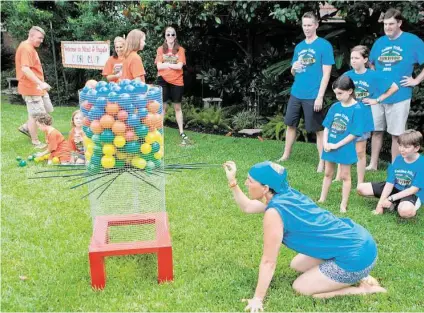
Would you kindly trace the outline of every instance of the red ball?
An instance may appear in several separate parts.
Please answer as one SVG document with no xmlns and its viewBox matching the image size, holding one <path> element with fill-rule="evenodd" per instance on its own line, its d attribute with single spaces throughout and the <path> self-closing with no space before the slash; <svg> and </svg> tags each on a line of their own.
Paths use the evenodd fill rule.
<svg viewBox="0 0 424 313">
<path fill-rule="evenodd" d="M 120 110 L 117 115 L 117 118 L 122 121 L 126 121 L 128 117 L 128 112 L 124 110 Z"/>
</svg>

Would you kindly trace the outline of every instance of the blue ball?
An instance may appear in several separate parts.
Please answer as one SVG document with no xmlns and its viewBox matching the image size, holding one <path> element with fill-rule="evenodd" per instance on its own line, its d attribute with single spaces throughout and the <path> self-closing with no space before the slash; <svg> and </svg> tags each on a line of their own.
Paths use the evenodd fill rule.
<svg viewBox="0 0 424 313">
<path fill-rule="evenodd" d="M 148 100 L 156 100 L 160 102 L 161 104 L 161 91 L 160 89 L 156 87 L 153 87 L 148 90 L 146 95 Z"/>
<path fill-rule="evenodd" d="M 97 95 L 100 96 L 105 96 L 109 93 L 109 89 L 106 87 L 101 87 L 101 88 L 97 90 Z"/>
<path fill-rule="evenodd" d="M 147 135 L 149 131 L 148 127 L 144 125 L 141 125 L 135 128 L 135 133 L 136 131 L 137 136 L 141 137 L 145 137 Z"/>
<path fill-rule="evenodd" d="M 108 101 L 113 102 L 117 102 L 119 97 L 117 93 L 113 91 L 109 93 L 107 97 Z"/>
<path fill-rule="evenodd" d="M 136 93 L 141 93 L 143 94 L 147 92 L 148 88 L 147 84 L 138 80 L 133 80 L 132 83 L 133 86 L 135 87 Z"/>
<path fill-rule="evenodd" d="M 101 155 L 99 155 L 93 154 L 90 160 L 90 164 L 99 165 L 101 164 Z"/>
<path fill-rule="evenodd" d="M 129 94 L 128 93 L 124 93 L 120 95 L 119 96 L 118 102 L 122 107 L 129 106 L 131 103 L 131 98 Z"/>
<path fill-rule="evenodd" d="M 84 88 L 83 86 L 82 92 L 86 93 L 90 90 L 93 89 L 87 86 L 85 86 Z"/>
<path fill-rule="evenodd" d="M 96 119 L 101 119 L 99 118 L 105 114 L 103 113 L 105 113 L 103 109 L 99 107 L 93 107 L 88 114 L 88 119 L 92 121 Z"/>
<path fill-rule="evenodd" d="M 102 88 L 107 86 L 109 84 L 105 81 L 98 81 L 96 85 L 96 89 L 99 90 Z"/>
<path fill-rule="evenodd" d="M 136 114 L 133 114 L 129 115 L 129 116 L 127 120 L 127 124 L 132 127 L 135 127 L 140 126 L 141 122 L 140 124 L 140 117 Z"/>
<path fill-rule="evenodd" d="M 100 141 L 104 143 L 109 143 L 113 142 L 115 136 L 111 130 L 107 129 L 100 134 Z"/>
<path fill-rule="evenodd" d="M 128 152 L 129 153 L 137 153 L 141 150 L 140 149 L 141 144 L 137 141 L 129 141 L 131 142 L 127 142 L 124 147 L 124 151 Z"/>
<path fill-rule="evenodd" d="M 82 106 L 80 106 L 80 110 L 83 115 L 84 116 L 88 116 L 89 112 L 90 111 L 86 109 Z"/>
<path fill-rule="evenodd" d="M 119 84 L 122 88 L 123 87 L 130 84 L 131 82 L 132 81 L 128 79 L 124 79 L 120 81 Z"/>
<path fill-rule="evenodd" d="M 122 90 L 120 86 L 119 85 L 115 85 L 111 87 L 110 90 L 111 91 L 112 91 L 118 94 L 122 92 Z"/>
<path fill-rule="evenodd" d="M 82 128 L 87 137 L 90 138 L 93 136 L 93 133 L 91 129 L 89 129 L 91 128 L 87 126 L 83 126 Z"/>
<path fill-rule="evenodd" d="M 160 144 L 157 142 L 153 142 L 152 145 L 152 152 L 155 153 L 159 151 L 160 149 Z"/>
<path fill-rule="evenodd" d="M 147 104 L 147 100 L 145 95 L 141 94 L 137 94 L 133 99 L 133 101 L 136 107 L 139 108 L 146 108 Z"/>
<path fill-rule="evenodd" d="M 115 86 L 117 86 L 119 85 L 115 82 L 109 82 L 107 86 L 109 89 L 110 89 Z"/>
<path fill-rule="evenodd" d="M 126 93 L 133 93 L 135 91 L 135 87 L 130 84 L 129 84 L 125 86 L 124 89 Z"/>
<path fill-rule="evenodd" d="M 143 118 L 147 116 L 148 112 L 149 111 L 145 108 L 142 108 L 138 110 L 138 115 L 139 113 L 140 118 Z"/>
<path fill-rule="evenodd" d="M 103 108 L 105 107 L 107 103 L 107 99 L 104 97 L 101 97 L 97 98 L 95 102 L 94 107 L 98 107 Z"/>
</svg>

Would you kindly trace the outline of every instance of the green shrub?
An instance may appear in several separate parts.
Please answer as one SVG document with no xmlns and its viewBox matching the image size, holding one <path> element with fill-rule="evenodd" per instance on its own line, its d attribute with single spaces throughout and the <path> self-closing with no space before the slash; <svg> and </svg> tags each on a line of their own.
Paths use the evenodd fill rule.
<svg viewBox="0 0 424 313">
<path fill-rule="evenodd" d="M 243 111 L 236 113 L 232 118 L 232 125 L 234 130 L 239 130 L 248 128 L 252 128 L 256 127 L 256 123 L 258 118 L 256 112 L 247 110 L 243 110 Z"/>
</svg>

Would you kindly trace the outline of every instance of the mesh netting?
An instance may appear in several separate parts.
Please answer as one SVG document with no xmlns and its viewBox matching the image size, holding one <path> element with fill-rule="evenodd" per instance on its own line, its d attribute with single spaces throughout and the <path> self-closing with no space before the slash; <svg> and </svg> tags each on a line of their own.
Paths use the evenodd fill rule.
<svg viewBox="0 0 424 313">
<path fill-rule="evenodd" d="M 87 175 L 91 213 L 93 220 L 96 216 L 113 215 L 139 214 L 165 211 L 165 181 L 163 157 L 164 153 L 162 89 L 158 86 L 148 85 L 140 81 L 123 80 L 118 83 L 113 83 L 89 81 L 80 93 L 80 108 L 83 115 L 83 130 L 86 136 L 84 140 Z M 122 242 L 144 240 L 153 240 L 156 236 L 155 225 L 147 222 L 109 226 L 108 234 L 110 242 Z"/>
</svg>

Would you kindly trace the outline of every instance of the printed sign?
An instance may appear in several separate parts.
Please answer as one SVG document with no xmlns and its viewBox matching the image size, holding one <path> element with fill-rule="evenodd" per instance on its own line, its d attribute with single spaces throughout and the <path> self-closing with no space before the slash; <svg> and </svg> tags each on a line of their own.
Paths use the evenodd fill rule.
<svg viewBox="0 0 424 313">
<path fill-rule="evenodd" d="M 62 62 L 64 67 L 75 68 L 98 69 L 102 70 L 110 55 L 110 41 L 62 41 L 61 44 Z"/>
</svg>

